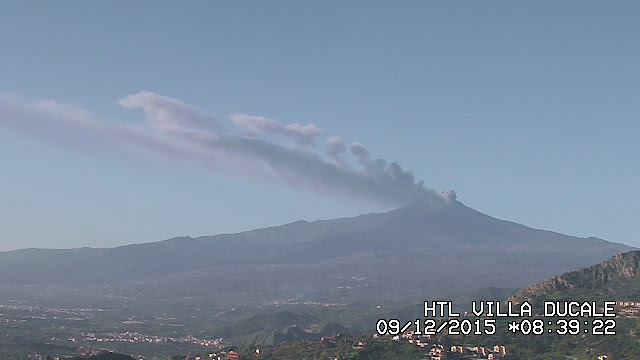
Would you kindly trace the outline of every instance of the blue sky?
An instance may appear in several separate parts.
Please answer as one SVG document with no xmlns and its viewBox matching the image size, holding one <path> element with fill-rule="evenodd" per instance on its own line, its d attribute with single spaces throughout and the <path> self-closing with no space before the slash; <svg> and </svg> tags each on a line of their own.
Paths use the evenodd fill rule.
<svg viewBox="0 0 640 360">
<path fill-rule="evenodd" d="M 59 2 L 13 1 L 0 4 L 0 251 L 29 247 L 62 248 L 87 246 L 99 247 L 160 240 L 181 235 L 195 236 L 239 231 L 296 221 L 332 218 L 392 209 L 415 191 L 455 189 L 460 202 L 495 217 L 578 236 L 594 236 L 639 247 L 640 162 L 637 143 L 640 132 L 640 41 L 640 5 L 636 2 L 401 2 L 356 1 L 194 2 Z M 377 173 L 369 167 L 378 157 L 402 167 L 384 186 L 367 188 Z M 339 136 L 346 150 L 333 160 L 326 152 L 328 138 Z M 225 140 L 213 151 L 193 140 L 196 135 Z M 356 157 L 353 142 L 364 144 L 369 157 Z M 273 153 L 292 155 L 273 166 Z M 310 160 L 303 168 L 289 161 Z"/>
</svg>

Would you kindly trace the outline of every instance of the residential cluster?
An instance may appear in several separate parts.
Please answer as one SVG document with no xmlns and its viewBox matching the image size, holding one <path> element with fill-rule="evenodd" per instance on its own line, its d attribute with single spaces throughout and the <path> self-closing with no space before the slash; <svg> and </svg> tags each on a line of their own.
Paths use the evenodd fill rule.
<svg viewBox="0 0 640 360">
<path fill-rule="evenodd" d="M 191 335 L 179 338 L 167 337 L 136 333 L 138 332 L 129 332 L 113 333 L 105 333 L 97 335 L 92 333 L 83 334 L 83 341 L 98 342 L 98 343 L 109 342 L 123 342 L 136 343 L 141 342 L 150 343 L 173 342 L 184 342 L 202 346 L 222 348 L 224 345 L 221 338 L 211 340 L 207 339 L 200 339 Z M 75 342 L 76 338 L 68 338 L 69 341 Z"/>
<path fill-rule="evenodd" d="M 239 360 L 239 354 L 233 351 L 225 352 L 227 351 L 222 351 L 218 353 L 213 352 L 208 354 L 208 359 L 213 360 Z M 204 360 L 207 358 L 202 358 L 201 356 L 197 356 L 193 358 L 191 356 L 187 356 L 185 360 Z"/>
<path fill-rule="evenodd" d="M 637 316 L 640 312 L 640 301 L 635 301 L 619 300 L 616 301 L 617 313 L 619 316 Z"/>
<path fill-rule="evenodd" d="M 448 354 L 459 354 L 458 358 L 462 357 L 470 359 L 476 359 L 499 360 L 506 359 L 508 352 L 506 347 L 502 345 L 496 345 L 492 348 L 477 346 L 470 346 L 454 345 L 447 349 L 437 341 L 431 341 L 431 335 L 417 334 L 412 330 L 399 335 L 392 336 L 392 341 L 405 341 L 410 344 L 415 345 L 426 352 L 431 360 L 441 360 L 447 357 Z M 381 336 L 374 333 L 373 337 L 377 338 Z"/>
<path fill-rule="evenodd" d="M 474 346 L 475 347 L 465 347 L 458 345 L 451 346 L 451 353 L 470 354 L 472 358 L 480 358 L 490 360 L 495 360 L 502 359 L 506 358 L 507 354 L 507 350 L 505 346 L 495 345 L 492 349 L 490 348 Z"/>
</svg>

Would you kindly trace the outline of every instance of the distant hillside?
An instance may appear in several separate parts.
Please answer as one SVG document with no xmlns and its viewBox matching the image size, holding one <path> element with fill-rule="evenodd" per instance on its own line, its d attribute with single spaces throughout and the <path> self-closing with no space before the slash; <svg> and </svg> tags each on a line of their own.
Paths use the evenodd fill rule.
<svg viewBox="0 0 640 360">
<path fill-rule="evenodd" d="M 387 305 L 379 307 L 371 305 L 357 304 L 347 305 L 333 311 L 329 309 L 313 309 L 313 314 L 307 313 L 302 314 L 289 311 L 282 311 L 266 313 L 259 313 L 221 328 L 215 333 L 213 337 L 223 337 L 230 343 L 237 345 L 264 344 L 272 345 L 285 341 L 296 341 L 304 339 L 313 339 L 340 334 L 356 335 L 365 334 L 370 334 L 375 331 L 375 325 L 378 319 L 415 319 L 423 317 L 424 307 L 421 303 L 407 306 L 393 306 Z M 450 295 L 442 298 L 453 302 L 455 311 L 463 312 L 471 310 L 471 301 L 504 301 L 518 290 L 486 287 L 470 293 Z"/>
<path fill-rule="evenodd" d="M 329 337 L 341 334 L 346 335 L 350 335 L 352 331 L 336 323 L 329 323 L 322 328 L 320 332 L 313 332 L 307 331 L 296 325 L 288 326 L 282 329 L 268 330 L 263 330 L 258 332 L 232 337 L 227 340 L 231 343 L 239 346 L 260 344 L 261 345 L 277 345 L 286 342 L 290 343 L 310 339 L 319 339 L 323 337 Z"/>
<path fill-rule="evenodd" d="M 617 254 L 605 262 L 559 275 L 542 282 L 532 285 L 520 291 L 510 299 L 521 302 L 527 300 L 533 303 L 546 299 L 596 300 L 640 300 L 640 251 L 631 251 L 625 253 Z"/>
<path fill-rule="evenodd" d="M 287 359 L 291 360 L 306 359 L 332 359 L 353 360 L 374 359 L 397 360 L 416 360 L 425 359 L 426 353 L 417 347 L 406 342 L 392 341 L 390 337 L 382 337 L 374 340 L 371 335 L 354 337 L 341 335 L 329 340 L 322 341 L 318 339 L 314 339 L 294 342 L 286 342 L 276 345 L 258 346 L 248 346 L 235 349 L 242 359 Z M 257 347 L 260 351 L 259 355 L 255 355 Z M 185 356 L 176 359 L 186 360 Z"/>
<path fill-rule="evenodd" d="M 321 322 L 316 316 L 305 314 L 300 314 L 289 311 L 280 311 L 273 313 L 259 313 L 236 323 L 224 327 L 219 330 L 220 335 L 228 338 L 261 332 L 265 330 L 269 332 L 286 328 L 293 326 L 297 326 L 306 327 Z"/>
<path fill-rule="evenodd" d="M 373 331 L 373 325 L 379 319 L 397 319 L 402 320 L 424 318 L 424 301 L 416 304 L 393 307 L 389 310 L 389 306 L 385 306 L 380 309 L 371 309 L 366 312 L 361 312 L 352 318 L 346 319 L 344 323 L 357 333 L 367 334 Z M 453 305 L 452 309 L 454 312 L 463 313 L 466 311 L 471 311 L 471 305 L 472 301 L 504 301 L 508 298 L 516 293 L 518 289 L 501 288 L 493 287 L 484 287 L 471 292 L 452 294 L 425 299 L 423 300 L 432 300 L 451 301 Z"/>
</svg>

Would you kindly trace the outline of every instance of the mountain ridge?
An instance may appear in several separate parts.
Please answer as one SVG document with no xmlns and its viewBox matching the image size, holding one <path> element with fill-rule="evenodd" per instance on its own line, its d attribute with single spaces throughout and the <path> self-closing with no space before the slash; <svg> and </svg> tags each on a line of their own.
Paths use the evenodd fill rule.
<svg viewBox="0 0 640 360">
<path fill-rule="evenodd" d="M 138 243 L 134 243 L 109 247 L 87 247 L 89 246 L 70 248 L 42 248 L 34 247 L 4 251 L 0 251 L 0 255 L 12 253 L 17 253 L 37 251 L 54 251 L 58 252 L 67 251 L 113 250 L 153 244 L 170 243 L 180 241 L 189 241 L 250 234 L 257 232 L 277 230 L 283 228 L 289 228 L 294 226 L 319 224 L 329 222 L 336 222 L 350 220 L 355 220 L 364 217 L 383 215 L 418 209 L 419 213 L 430 212 L 437 210 L 463 208 L 471 213 L 475 216 L 481 216 L 487 219 L 516 227 L 524 228 L 553 235 L 567 236 L 578 239 L 583 239 L 603 241 L 613 244 L 617 244 L 632 247 L 622 243 L 617 243 L 593 236 L 583 237 L 563 234 L 556 231 L 535 228 L 509 220 L 501 219 L 488 215 L 467 206 L 460 202 L 456 201 L 445 206 L 434 206 L 430 203 L 426 206 L 419 204 L 410 204 L 388 211 L 380 213 L 373 212 L 354 216 L 350 216 L 330 219 L 320 219 L 311 221 L 303 220 L 299 220 L 288 223 L 260 228 L 236 232 L 222 233 L 212 235 L 192 236 L 187 235 L 177 236 L 161 240 Z"/>
<path fill-rule="evenodd" d="M 195 237 L 178 237 L 161 241 L 108 248 L 46 249 L 22 250 L 0 253 L 0 289 L 9 287 L 18 292 L 44 287 L 61 286 L 68 289 L 94 288 L 97 293 L 118 291 L 137 298 L 149 293 L 172 297 L 176 287 L 180 292 L 207 302 L 206 292 L 221 293 L 241 303 L 295 301 L 345 302 L 363 297 L 373 301 L 416 301 L 426 297 L 473 290 L 486 286 L 517 288 L 545 279 L 556 274 L 602 261 L 606 257 L 634 248 L 595 238 L 581 238 L 529 227 L 483 214 L 456 201 L 441 205 L 412 204 L 386 212 L 310 222 L 302 220 L 287 224 L 231 234 Z M 198 280 L 206 294 L 196 292 Z M 236 283 L 238 290 L 225 284 Z M 409 268 L 411 273 L 423 275 L 407 276 Z"/>
</svg>

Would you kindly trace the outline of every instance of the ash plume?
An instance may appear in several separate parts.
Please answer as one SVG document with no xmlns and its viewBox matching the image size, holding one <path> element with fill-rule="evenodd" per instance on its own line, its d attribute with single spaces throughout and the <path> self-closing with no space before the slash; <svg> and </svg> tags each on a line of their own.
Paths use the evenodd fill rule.
<svg viewBox="0 0 640 360">
<path fill-rule="evenodd" d="M 325 130 L 312 123 L 304 125 L 298 123 L 284 124 L 271 118 L 241 114 L 231 114 L 230 121 L 238 127 L 227 130 L 216 116 L 204 113 L 180 100 L 144 91 L 124 96 L 116 102 L 123 108 L 143 111 L 146 120 L 137 124 L 119 125 L 102 121 L 85 110 L 53 101 L 30 101 L 8 95 L 0 95 L 0 124 L 29 133 L 85 148 L 124 152 L 137 151 L 184 161 L 196 162 L 216 172 L 222 172 L 250 178 L 268 179 L 317 192 L 341 196 L 345 195 L 391 205 L 400 205 L 420 201 L 442 204 L 455 199 L 455 192 L 439 195 L 424 186 L 423 181 L 416 181 L 414 172 L 405 169 L 397 162 L 388 162 L 381 158 L 373 158 L 364 144 L 355 141 L 347 147 L 340 136 L 330 136 L 326 141 L 324 151 L 316 151 L 314 144 L 316 139 L 326 134 Z M 278 137 L 292 139 L 297 146 L 291 147 L 277 141 Z"/>
</svg>

